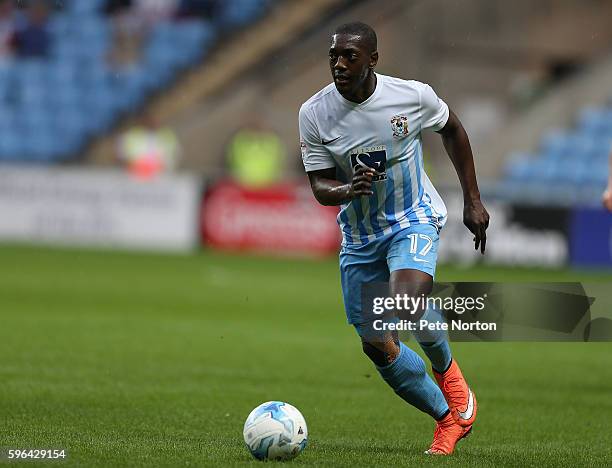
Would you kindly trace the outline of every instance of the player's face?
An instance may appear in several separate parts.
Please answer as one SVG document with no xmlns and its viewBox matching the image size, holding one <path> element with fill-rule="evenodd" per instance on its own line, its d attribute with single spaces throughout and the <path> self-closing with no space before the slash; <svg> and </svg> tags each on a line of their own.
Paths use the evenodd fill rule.
<svg viewBox="0 0 612 468">
<path fill-rule="evenodd" d="M 362 43 L 360 36 L 345 34 L 335 34 L 332 38 L 329 54 L 330 67 L 333 79 L 336 87 L 341 94 L 346 96 L 357 94 L 360 89 L 364 87 L 370 70 L 376 63 L 374 55 Z"/>
</svg>

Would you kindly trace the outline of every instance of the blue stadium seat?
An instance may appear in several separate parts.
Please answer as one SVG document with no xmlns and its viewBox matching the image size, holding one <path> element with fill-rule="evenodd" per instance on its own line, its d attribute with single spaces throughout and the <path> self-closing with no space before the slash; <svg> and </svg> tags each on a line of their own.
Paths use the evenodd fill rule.
<svg viewBox="0 0 612 468">
<path fill-rule="evenodd" d="M 79 76 L 78 85 L 81 89 L 88 90 L 105 89 L 111 86 L 111 72 L 104 64 L 94 63 L 87 67 L 82 69 Z"/>
<path fill-rule="evenodd" d="M 540 158 L 537 158 L 532 162 L 531 167 L 532 173 L 531 180 L 548 181 L 556 180 L 559 176 L 560 171 L 559 170 L 560 165 L 555 162 Z"/>
<path fill-rule="evenodd" d="M 547 132 L 542 138 L 540 144 L 540 152 L 547 154 L 554 154 L 560 156 L 565 153 L 566 140 L 566 132 L 560 129 L 556 129 Z"/>
<path fill-rule="evenodd" d="M 69 63 L 73 64 L 77 62 L 81 55 L 81 45 L 71 39 L 68 37 L 56 41 L 53 46 L 52 51 L 52 55 L 59 61 L 65 63 Z"/>
<path fill-rule="evenodd" d="M 576 185 L 583 185 L 588 184 L 591 172 L 592 172 L 591 167 L 583 162 L 572 167 L 570 167 L 569 177 L 570 181 Z"/>
<path fill-rule="evenodd" d="M 0 154 L 3 160 L 19 160 L 23 151 L 23 146 L 22 144 L 24 140 L 22 135 L 17 127 L 10 128 L 4 129 L 0 132 Z"/>
<path fill-rule="evenodd" d="M 259 18 L 265 11 L 269 3 L 265 0 L 240 0 L 238 1 L 231 1 L 221 2 L 221 10 L 217 20 L 220 26 L 227 28 L 232 28 L 242 26 Z"/>
<path fill-rule="evenodd" d="M 44 83 L 46 79 L 46 74 L 48 67 L 48 62 L 43 60 L 35 60 L 22 60 L 16 62 L 13 68 L 13 82 L 16 84 L 23 84 L 28 85 L 33 83 L 36 84 Z"/>
<path fill-rule="evenodd" d="M 578 129 L 588 135 L 594 137 L 596 137 L 601 134 L 605 127 L 605 114 L 602 108 L 591 108 L 582 109 L 579 115 L 578 120 Z"/>
<path fill-rule="evenodd" d="M 54 42 L 67 38 L 68 38 L 74 26 L 74 22 L 72 18 L 67 15 L 62 13 L 59 13 L 52 16 L 49 21 L 48 25 L 48 29 L 51 35 Z"/>
<path fill-rule="evenodd" d="M 610 153 L 611 149 L 610 150 L 610 145 L 603 146 L 601 151 L 599 151 L 592 157 L 590 162 L 592 166 L 598 168 L 598 170 L 602 170 L 605 172 L 608 164 L 609 164 Z"/>
<path fill-rule="evenodd" d="M 87 128 L 96 132 L 100 132 L 108 130 L 111 124 L 118 113 L 119 109 L 117 102 L 111 89 L 109 88 L 99 88 L 93 90 L 83 97 L 79 107 L 86 117 L 87 123 Z"/>
<path fill-rule="evenodd" d="M 608 182 L 608 171 L 604 170 L 596 170 L 598 171 L 593 171 L 592 176 L 591 174 L 593 185 L 599 187 L 601 192 L 606 186 Z"/>
<path fill-rule="evenodd" d="M 14 117 L 15 114 L 12 109 L 10 109 L 4 106 L 0 106 L 0 132 L 7 130 L 13 127 L 15 118 Z"/>
<path fill-rule="evenodd" d="M 76 109 L 72 109 L 67 112 L 62 112 L 62 118 L 54 122 L 52 128 L 54 132 L 58 135 L 58 150 L 61 154 L 68 155 L 74 153 L 80 149 L 85 142 L 88 136 L 88 132 L 84 123 L 84 116 Z"/>
<path fill-rule="evenodd" d="M 602 131 L 603 135 L 601 136 L 604 136 L 609 139 L 612 139 L 612 108 L 607 108 L 604 113 L 602 120 L 603 127 Z"/>
<path fill-rule="evenodd" d="M 612 141 L 609 142 L 607 138 L 596 137 L 594 138 L 589 138 L 589 141 L 585 145 L 583 152 L 585 159 L 590 160 L 596 159 L 602 155 L 608 154 L 611 146 Z"/>
<path fill-rule="evenodd" d="M 101 11 L 105 3 L 105 0 L 66 0 L 66 6 L 69 12 L 74 15 L 81 15 L 94 14 Z"/>
<path fill-rule="evenodd" d="M 77 107 L 82 95 L 79 89 L 74 86 L 61 86 L 56 88 L 49 98 L 50 105 L 56 109 L 61 109 L 62 111 L 71 109 Z"/>
<path fill-rule="evenodd" d="M 214 27 L 209 23 L 191 20 L 187 21 L 159 23 L 153 32 L 145 54 L 147 62 L 152 64 L 156 67 L 164 68 L 169 67 L 175 71 L 179 68 L 183 68 L 201 59 L 209 49 L 216 35 Z"/>
<path fill-rule="evenodd" d="M 91 16 L 89 17 L 79 18 L 74 25 L 74 39 L 77 40 L 102 42 L 107 46 L 111 33 L 110 27 L 108 22 L 102 18 L 95 16 Z"/>
<path fill-rule="evenodd" d="M 177 59 L 177 55 L 173 51 L 172 47 L 163 45 L 149 50 L 144 65 L 144 70 L 146 74 L 146 86 L 150 89 L 156 90 L 168 84 L 175 75 L 178 70 L 179 66 Z"/>
<path fill-rule="evenodd" d="M 50 93 L 49 88 L 46 83 L 37 83 L 23 84 L 14 90 L 14 96 L 16 100 L 20 105 L 29 107 L 33 109 L 43 107 L 47 101 Z"/>
<path fill-rule="evenodd" d="M 33 128 L 23 131 L 24 140 L 22 149 L 23 153 L 30 161 L 41 162 L 53 162 L 58 155 L 57 143 L 59 139 L 57 134 L 49 127 L 45 127 L 41 128 Z"/>
<path fill-rule="evenodd" d="M 111 20 L 101 12 L 107 0 L 62 0 L 59 11 L 54 12 L 49 22 L 49 31 L 52 39 L 51 54 L 48 60 L 22 60 L 0 64 L 0 159 L 24 159 L 41 162 L 61 160 L 80 150 L 91 135 L 108 130 L 122 113 L 136 110 L 151 93 L 169 84 L 180 71 L 200 61 L 209 51 L 217 36 L 217 24 L 233 28 L 259 17 L 269 5 L 270 0 L 239 0 L 221 3 L 221 19 L 213 23 L 200 20 L 167 21 L 155 26 L 146 39 L 141 59 L 131 68 L 120 70 L 109 70 L 107 60 L 113 37 Z"/>
<path fill-rule="evenodd" d="M 111 83 L 113 94 L 118 110 L 123 111 L 128 111 L 137 108 L 144 100 L 147 89 L 148 78 L 144 70 L 138 68 L 120 70 L 112 74 Z"/>
<path fill-rule="evenodd" d="M 50 85 L 51 86 L 56 89 L 65 86 L 69 87 L 73 86 L 77 79 L 78 73 L 78 67 L 74 64 L 68 61 L 57 60 L 51 63 L 48 68 L 47 74 L 47 78 Z"/>
<path fill-rule="evenodd" d="M 513 155 L 506 165 L 505 172 L 507 178 L 513 182 L 523 182 L 531 179 L 533 174 L 531 166 L 532 159 L 527 154 L 513 154 Z"/>
<path fill-rule="evenodd" d="M 591 136 L 578 133 L 569 133 L 567 136 L 565 152 L 566 156 L 572 158 L 584 158 L 589 156 L 593 149 L 595 142 Z"/>
</svg>

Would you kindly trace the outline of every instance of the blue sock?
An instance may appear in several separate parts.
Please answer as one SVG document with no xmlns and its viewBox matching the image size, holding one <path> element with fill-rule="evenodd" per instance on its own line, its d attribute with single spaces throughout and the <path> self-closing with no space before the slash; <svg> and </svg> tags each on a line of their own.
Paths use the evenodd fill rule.
<svg viewBox="0 0 612 468">
<path fill-rule="evenodd" d="M 434 370 L 440 374 L 447 370 L 451 363 L 452 358 L 446 331 L 440 330 L 428 330 L 422 331 L 420 330 L 414 333 L 415 338 L 430 361 Z M 435 309 L 428 308 L 421 319 L 426 320 L 431 323 L 435 322 L 439 323 L 445 320 Z"/>
<path fill-rule="evenodd" d="M 400 342 L 400 352 L 394 362 L 386 366 L 377 368 L 382 377 L 393 389 L 397 395 L 407 402 L 436 419 L 440 419 L 448 410 L 448 406 L 440 389 L 426 372 L 425 364 L 419 355 Z"/>
</svg>

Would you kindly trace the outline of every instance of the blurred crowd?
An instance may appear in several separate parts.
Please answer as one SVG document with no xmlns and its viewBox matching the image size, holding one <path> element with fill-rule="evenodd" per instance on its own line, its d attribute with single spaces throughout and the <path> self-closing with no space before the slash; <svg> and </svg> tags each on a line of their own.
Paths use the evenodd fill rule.
<svg viewBox="0 0 612 468">
<path fill-rule="evenodd" d="M 220 0 L 106 0 L 103 10 L 105 14 L 111 17 L 114 27 L 114 44 L 110 52 L 109 59 L 112 64 L 118 66 L 128 65 L 138 60 L 145 40 L 152 27 L 159 22 L 194 18 L 213 19 L 218 11 L 220 4 Z"/>
<path fill-rule="evenodd" d="M 48 19 L 51 5 L 47 2 L 41 0 L 37 1 L 19 2 L 22 7 L 18 8 L 13 0 L 0 0 L 0 59 L 7 59 L 14 56 L 27 58 L 32 57 L 43 57 L 48 54 L 50 47 L 50 35 L 48 29 Z"/>
<path fill-rule="evenodd" d="M 101 10 L 111 18 L 115 26 L 116 45 L 113 49 L 112 58 L 121 62 L 123 57 L 130 55 L 153 25 L 161 21 L 186 18 L 195 18 L 212 19 L 217 14 L 222 3 L 220 0 L 104 0 Z M 12 58 L 39 58 L 48 56 L 52 46 L 52 36 L 49 30 L 49 20 L 53 12 L 63 9 L 65 2 L 58 0 L 0 0 L 0 61 Z M 74 0 L 78 1 L 92 1 L 90 0 Z"/>
<path fill-rule="evenodd" d="M 197 17 L 212 19 L 218 11 L 223 1 L 219 0 L 107 0 L 104 10 L 107 14 L 116 14 L 129 12 L 142 21 L 150 23 L 165 19 L 188 17 L 190 18 Z"/>
</svg>

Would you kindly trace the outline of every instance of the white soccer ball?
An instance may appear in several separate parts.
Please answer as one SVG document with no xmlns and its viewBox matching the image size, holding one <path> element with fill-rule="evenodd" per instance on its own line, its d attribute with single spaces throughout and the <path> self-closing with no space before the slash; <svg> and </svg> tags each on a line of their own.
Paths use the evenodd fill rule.
<svg viewBox="0 0 612 468">
<path fill-rule="evenodd" d="M 243 432 L 244 440 L 251 454 L 259 460 L 291 460 L 303 451 L 307 443 L 307 428 L 305 420 L 301 413 L 292 405 L 278 401 L 269 401 L 258 406 L 250 413 L 245 422 Z"/>
</svg>

